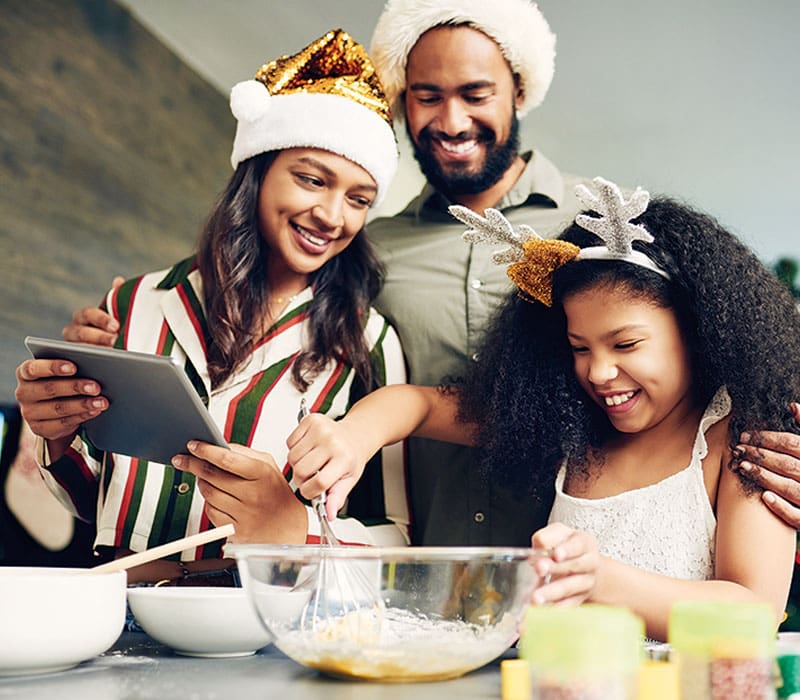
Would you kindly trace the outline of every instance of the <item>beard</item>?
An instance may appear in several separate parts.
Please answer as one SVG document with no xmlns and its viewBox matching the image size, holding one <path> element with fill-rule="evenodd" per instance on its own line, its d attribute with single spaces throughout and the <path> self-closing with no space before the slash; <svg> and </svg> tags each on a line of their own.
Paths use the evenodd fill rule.
<svg viewBox="0 0 800 700">
<path fill-rule="evenodd" d="M 486 154 L 482 165 L 476 172 L 469 172 L 461 169 L 458 165 L 445 170 L 435 156 L 433 146 L 434 135 L 429 126 L 422 129 L 415 140 L 410 132 L 406 120 L 406 129 L 413 148 L 414 156 L 429 183 L 439 191 L 449 196 L 470 195 L 485 191 L 498 182 L 514 161 L 519 151 L 519 121 L 513 112 L 508 137 L 504 143 L 497 145 L 495 133 L 485 126 L 478 126 L 474 134 L 469 134 L 467 138 L 475 138 L 478 142 L 486 145 Z M 462 136 L 453 140 L 465 140 Z"/>
</svg>

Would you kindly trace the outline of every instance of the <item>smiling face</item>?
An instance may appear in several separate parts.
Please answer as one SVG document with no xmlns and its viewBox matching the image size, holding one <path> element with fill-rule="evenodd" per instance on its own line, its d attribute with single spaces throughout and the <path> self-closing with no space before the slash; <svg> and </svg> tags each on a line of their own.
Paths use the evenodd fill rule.
<svg viewBox="0 0 800 700">
<path fill-rule="evenodd" d="M 295 148 L 281 151 L 268 169 L 261 183 L 258 202 L 258 226 L 270 252 L 270 266 L 271 286 L 301 289 L 307 282 L 308 276 L 347 247 L 364 226 L 369 208 L 377 193 L 376 181 L 362 167 L 343 157 L 321 149 Z"/>
<path fill-rule="evenodd" d="M 626 288 L 602 286 L 573 293 L 564 300 L 563 306 L 567 319 L 568 338 L 573 352 L 575 373 L 580 384 L 593 401 L 603 409 L 614 427 L 622 433 L 636 433 L 650 429 L 667 421 L 679 421 L 696 407 L 691 390 L 692 378 L 690 358 L 675 312 L 643 297 L 633 297 Z"/>
<path fill-rule="evenodd" d="M 408 56 L 406 76 L 405 109 L 407 129 L 414 145 L 415 154 L 428 180 L 438 188 L 452 194 L 472 194 L 485 190 L 499 180 L 517 156 L 518 141 L 515 111 L 522 103 L 522 93 L 517 89 L 512 72 L 498 45 L 484 33 L 467 26 L 436 27 L 423 34 Z"/>
</svg>

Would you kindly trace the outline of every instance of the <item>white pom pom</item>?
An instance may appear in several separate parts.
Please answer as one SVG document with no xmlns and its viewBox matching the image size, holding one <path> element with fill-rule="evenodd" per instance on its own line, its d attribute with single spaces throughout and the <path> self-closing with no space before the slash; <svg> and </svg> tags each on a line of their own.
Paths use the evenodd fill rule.
<svg viewBox="0 0 800 700">
<path fill-rule="evenodd" d="M 231 111 L 238 121 L 255 121 L 268 112 L 270 105 L 270 95 L 266 87 L 260 82 L 256 80 L 247 80 L 237 84 L 231 89 L 230 102 Z"/>
</svg>

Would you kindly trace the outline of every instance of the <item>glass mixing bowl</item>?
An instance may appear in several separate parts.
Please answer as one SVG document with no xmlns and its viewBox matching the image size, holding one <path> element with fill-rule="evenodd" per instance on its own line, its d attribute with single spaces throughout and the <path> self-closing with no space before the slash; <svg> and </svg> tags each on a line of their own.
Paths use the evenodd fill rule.
<svg viewBox="0 0 800 700">
<path fill-rule="evenodd" d="M 334 676 L 385 681 L 427 681 L 453 678 L 480 667 L 498 657 L 517 639 L 521 621 L 538 580 L 531 563 L 544 552 L 525 548 L 476 547 L 345 547 L 246 545 L 228 545 L 226 554 L 236 556 L 245 590 L 263 622 L 274 637 L 274 645 L 296 662 Z"/>
</svg>

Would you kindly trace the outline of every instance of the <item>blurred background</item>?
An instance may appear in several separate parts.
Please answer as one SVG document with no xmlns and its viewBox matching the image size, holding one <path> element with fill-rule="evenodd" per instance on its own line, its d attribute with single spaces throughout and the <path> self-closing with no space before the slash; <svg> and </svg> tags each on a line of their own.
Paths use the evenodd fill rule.
<svg viewBox="0 0 800 700">
<path fill-rule="evenodd" d="M 231 172 L 228 160 L 234 127 L 226 96 L 233 83 L 252 76 L 262 61 L 297 50 L 330 28 L 341 26 L 366 45 L 382 7 L 382 0 L 294 0 L 290 3 L 257 0 L 0 0 L 0 402 L 13 400 L 14 367 L 27 356 L 21 340 L 28 334 L 59 337 L 74 308 L 99 302 L 115 274 L 129 276 L 164 267 L 190 253 L 201 223 Z M 794 210 L 800 158 L 800 100 L 796 75 L 800 60 L 800 4 L 794 0 L 723 0 L 654 2 L 567 0 L 542 0 L 538 3 L 559 38 L 555 80 L 544 105 L 523 120 L 523 146 L 538 148 L 564 170 L 678 195 L 713 213 L 755 248 L 766 264 L 800 256 L 800 243 Z M 422 181 L 402 137 L 402 169 L 395 186 L 379 213 L 394 213 L 419 189 Z"/>
</svg>

